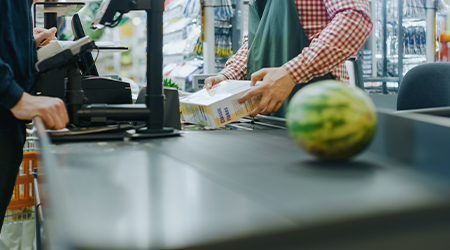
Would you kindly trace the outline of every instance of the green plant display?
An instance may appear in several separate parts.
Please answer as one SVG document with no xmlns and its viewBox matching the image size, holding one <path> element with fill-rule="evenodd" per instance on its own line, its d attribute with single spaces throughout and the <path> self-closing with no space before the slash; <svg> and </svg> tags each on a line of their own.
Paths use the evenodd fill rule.
<svg viewBox="0 0 450 250">
<path fill-rule="evenodd" d="M 170 79 L 164 79 L 164 85 L 162 86 L 175 88 L 179 90 L 180 90 L 180 87 Z"/>
</svg>

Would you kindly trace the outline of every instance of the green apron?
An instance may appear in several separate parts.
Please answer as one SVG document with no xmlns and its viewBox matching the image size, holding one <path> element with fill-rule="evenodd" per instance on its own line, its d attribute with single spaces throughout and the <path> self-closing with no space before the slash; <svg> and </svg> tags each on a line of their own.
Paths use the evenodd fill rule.
<svg viewBox="0 0 450 250">
<path fill-rule="evenodd" d="M 294 0 L 251 0 L 249 14 L 249 33 L 247 65 L 247 79 L 251 81 L 251 74 L 263 68 L 272 67 L 280 67 L 300 54 L 304 47 L 308 47 L 310 43 L 300 21 Z M 279 110 L 271 115 L 281 117 L 285 117 L 287 105 L 294 94 L 301 88 L 311 83 L 321 80 L 330 79 L 334 79 L 330 72 L 321 77 L 317 77 L 304 84 L 297 84 L 290 95 Z"/>
</svg>

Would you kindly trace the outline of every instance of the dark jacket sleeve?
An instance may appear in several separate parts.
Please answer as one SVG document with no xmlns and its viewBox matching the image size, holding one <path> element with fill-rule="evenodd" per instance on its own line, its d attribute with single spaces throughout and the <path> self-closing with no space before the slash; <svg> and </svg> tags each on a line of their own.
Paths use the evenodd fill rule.
<svg viewBox="0 0 450 250">
<path fill-rule="evenodd" d="M 7 64 L 0 56 L 0 105 L 6 108 L 6 109 L 10 109 L 15 106 L 20 99 L 24 91 L 22 87 L 16 82 L 14 78 L 14 74 L 9 64 Z"/>
</svg>

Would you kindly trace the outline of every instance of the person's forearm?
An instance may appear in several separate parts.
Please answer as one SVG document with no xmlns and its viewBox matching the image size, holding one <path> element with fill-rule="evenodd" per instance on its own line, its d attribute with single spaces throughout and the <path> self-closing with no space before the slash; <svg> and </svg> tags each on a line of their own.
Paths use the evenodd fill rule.
<svg viewBox="0 0 450 250">
<path fill-rule="evenodd" d="M 226 77 L 230 80 L 242 80 L 246 78 L 247 74 L 247 65 L 248 43 L 248 38 L 249 37 L 245 36 L 243 42 L 243 44 L 236 54 L 231 57 L 230 58 L 227 62 L 225 68 L 219 73 Z"/>
<path fill-rule="evenodd" d="M 0 58 L 0 105 L 8 109 L 12 108 L 20 99 L 24 91 L 14 79 L 14 75 L 12 70 L 10 66 L 2 60 Z"/>
<path fill-rule="evenodd" d="M 14 117 L 20 120 L 31 120 L 37 116 L 41 117 L 47 129 L 63 129 L 69 121 L 65 105 L 61 99 L 53 97 L 39 96 L 34 96 L 27 93 L 23 93 L 18 103 L 13 107 L 10 110 Z"/>
<path fill-rule="evenodd" d="M 310 46 L 304 49 L 301 54 L 282 66 L 289 71 L 292 78 L 298 84 L 307 82 L 316 77 L 322 76 L 326 74 L 349 58 L 353 54 L 365 43 L 372 29 L 372 25 L 370 17 L 359 11 L 351 10 L 346 10 L 337 13 L 327 27 L 320 33 L 318 37 L 312 40 Z"/>
</svg>

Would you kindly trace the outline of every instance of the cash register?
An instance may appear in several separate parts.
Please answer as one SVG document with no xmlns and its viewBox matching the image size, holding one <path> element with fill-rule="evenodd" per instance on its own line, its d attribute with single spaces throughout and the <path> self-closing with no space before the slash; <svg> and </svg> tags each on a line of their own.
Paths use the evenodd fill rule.
<svg viewBox="0 0 450 250">
<path fill-rule="evenodd" d="M 97 93 L 98 89 L 89 87 L 96 86 L 101 88 L 109 84 L 113 86 L 123 86 L 122 82 L 117 82 L 113 79 L 99 80 L 98 72 L 95 72 L 90 52 L 97 48 L 94 42 L 88 37 L 79 38 L 71 45 L 42 58 L 36 63 L 36 68 L 40 75 L 39 85 L 41 94 L 58 97 L 65 101 L 71 125 L 76 128 L 98 126 L 107 126 L 114 122 L 118 122 L 117 128 L 120 129 L 121 122 L 145 122 L 145 127 L 136 130 L 131 134 L 128 130 L 126 135 L 116 133 L 106 137 L 111 139 L 124 137 L 141 138 L 148 138 L 180 135 L 178 131 L 171 128 L 164 127 L 164 99 L 162 81 L 162 15 L 164 8 L 164 0 L 106 0 L 100 5 L 93 23 L 92 28 L 100 28 L 104 26 L 114 27 L 119 23 L 124 13 L 134 10 L 143 10 L 147 12 L 148 33 L 147 46 L 148 50 L 147 65 L 147 91 L 144 105 L 133 105 L 127 104 L 113 105 L 108 101 L 101 103 L 94 103 L 87 97 L 86 93 Z M 77 36 L 81 36 L 82 29 L 78 30 L 77 17 L 73 24 Z M 99 97 L 94 94 L 92 100 Z M 86 79 L 82 78 L 87 75 L 91 75 Z M 98 138 L 105 139 L 104 135 Z M 180 114 L 177 108 L 176 113 Z"/>
<path fill-rule="evenodd" d="M 103 103 L 108 104 L 131 104 L 132 102 L 131 88 L 129 83 L 123 81 L 119 75 L 99 75 L 98 71 L 95 65 L 95 62 L 91 53 L 86 53 L 81 55 L 78 64 L 83 75 L 86 75 L 82 80 L 82 86 L 85 95 L 91 104 L 99 104 Z M 77 13 L 73 15 L 72 22 L 72 28 L 74 35 L 76 41 L 86 36 L 79 17 Z M 113 49 L 128 49 L 121 47 L 119 48 L 110 48 Z M 106 50 L 109 48 L 101 48 Z"/>
<path fill-rule="evenodd" d="M 91 53 L 82 51 L 77 58 L 76 62 L 82 74 L 82 89 L 84 90 L 85 104 L 132 104 L 131 88 L 129 83 L 121 81 L 120 76 L 116 75 L 100 76 L 95 65 L 95 62 Z M 37 92 L 42 95 L 49 96 L 58 97 L 65 100 L 65 93 L 63 81 L 63 76 L 65 72 L 64 68 L 48 69 L 45 73 L 40 73 L 37 83 Z M 49 45 L 38 50 L 38 58 L 40 61 L 44 58 L 50 56 L 67 45 L 58 45 L 57 43 L 66 44 L 60 41 L 52 41 Z M 72 19 L 72 28 L 76 42 L 85 36 L 79 16 L 75 13 Z M 75 43 L 70 44 L 76 47 Z M 80 44 L 84 44 L 83 40 Z M 101 48 L 105 50 L 109 48 Z M 44 70 L 39 71 L 44 72 Z"/>
</svg>

